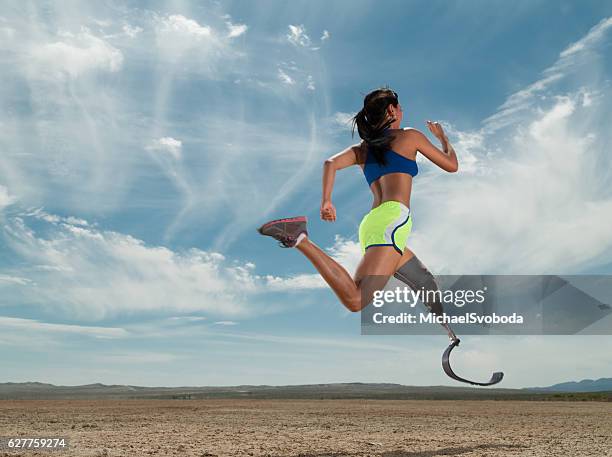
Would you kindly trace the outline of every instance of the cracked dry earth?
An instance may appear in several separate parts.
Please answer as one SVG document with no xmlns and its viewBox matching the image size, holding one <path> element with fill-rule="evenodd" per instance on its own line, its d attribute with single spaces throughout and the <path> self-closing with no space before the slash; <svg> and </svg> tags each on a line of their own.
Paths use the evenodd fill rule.
<svg viewBox="0 0 612 457">
<path fill-rule="evenodd" d="M 456 401 L 329 400 L 48 400 L 0 401 L 0 437 L 67 437 L 69 449 L 50 451 L 0 449 L 0 456 L 80 456 L 160 456 L 211 457 L 215 456 L 334 457 L 424 457 L 447 456 L 477 457 L 492 456 L 598 456 L 612 456 L 612 404 L 603 402 Z"/>
</svg>

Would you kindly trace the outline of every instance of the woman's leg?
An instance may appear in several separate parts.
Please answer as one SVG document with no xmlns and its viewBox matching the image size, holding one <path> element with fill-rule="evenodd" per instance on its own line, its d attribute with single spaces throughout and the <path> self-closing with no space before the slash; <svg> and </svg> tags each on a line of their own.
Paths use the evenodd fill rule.
<svg viewBox="0 0 612 457">
<path fill-rule="evenodd" d="M 355 312 L 359 311 L 369 303 L 375 290 L 381 290 L 388 280 L 396 271 L 398 262 L 401 258 L 393 246 L 380 246 L 372 247 L 367 250 L 358 267 L 354 280 L 344 268 L 306 237 L 295 247 L 306 256 L 336 294 L 342 303 L 351 311 Z"/>
<path fill-rule="evenodd" d="M 290 248 L 295 247 L 308 258 L 345 306 L 352 311 L 359 311 L 371 301 L 374 291 L 383 289 L 390 276 L 394 274 L 401 256 L 392 245 L 373 246 L 366 250 L 358 268 L 354 280 L 345 269 L 322 250 L 315 244 L 309 240 L 306 225 L 307 221 L 304 216 L 269 221 L 258 229 L 259 234 L 273 237 L 284 247 Z M 406 223 L 407 219 L 399 225 L 400 227 Z M 390 243 L 385 239 L 385 243 Z"/>
</svg>

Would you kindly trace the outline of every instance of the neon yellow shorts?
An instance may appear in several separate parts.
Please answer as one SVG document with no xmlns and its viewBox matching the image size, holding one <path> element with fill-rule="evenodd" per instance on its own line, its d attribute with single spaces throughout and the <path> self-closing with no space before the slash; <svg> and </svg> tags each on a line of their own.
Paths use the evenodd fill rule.
<svg viewBox="0 0 612 457">
<path fill-rule="evenodd" d="M 403 204 L 397 201 L 386 201 L 366 214 L 362 220 L 359 227 L 359 238 L 363 255 L 367 248 L 374 246 L 392 246 L 401 254 L 402 254 L 412 227 L 412 219 L 410 216 L 410 209 Z"/>
</svg>

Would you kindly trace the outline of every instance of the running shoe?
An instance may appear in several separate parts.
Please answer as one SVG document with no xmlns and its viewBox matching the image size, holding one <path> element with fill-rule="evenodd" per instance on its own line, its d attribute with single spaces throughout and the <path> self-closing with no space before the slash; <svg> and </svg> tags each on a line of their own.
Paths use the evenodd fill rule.
<svg viewBox="0 0 612 457">
<path fill-rule="evenodd" d="M 307 236 L 307 218 L 304 216 L 295 217 L 275 220 L 266 223 L 257 229 L 259 233 L 265 236 L 270 236 L 279 242 L 279 246 L 287 248 L 294 247 L 297 243 L 298 238 L 302 233 Z"/>
</svg>

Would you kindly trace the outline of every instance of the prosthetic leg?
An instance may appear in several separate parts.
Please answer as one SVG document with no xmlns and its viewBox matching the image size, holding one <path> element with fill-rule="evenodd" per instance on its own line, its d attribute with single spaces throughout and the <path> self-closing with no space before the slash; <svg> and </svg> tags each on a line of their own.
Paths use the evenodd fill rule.
<svg viewBox="0 0 612 457">
<path fill-rule="evenodd" d="M 415 291 L 419 290 L 428 291 L 438 291 L 439 289 L 434 277 L 420 260 L 415 255 L 395 273 L 394 277 L 403 282 Z M 443 369 L 448 376 L 458 381 L 474 385 L 483 386 L 493 385 L 499 383 L 503 378 L 503 372 L 494 372 L 488 382 L 482 383 L 468 380 L 455 374 L 450 365 L 450 355 L 453 349 L 460 344 L 460 340 L 447 323 L 441 324 L 447 332 L 451 343 L 443 353 L 442 362 Z M 443 307 L 439 298 L 441 294 L 429 293 L 423 296 L 429 299 L 423 302 L 432 314 L 443 315 Z"/>
</svg>

